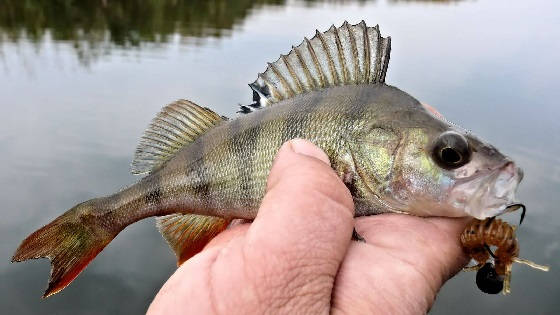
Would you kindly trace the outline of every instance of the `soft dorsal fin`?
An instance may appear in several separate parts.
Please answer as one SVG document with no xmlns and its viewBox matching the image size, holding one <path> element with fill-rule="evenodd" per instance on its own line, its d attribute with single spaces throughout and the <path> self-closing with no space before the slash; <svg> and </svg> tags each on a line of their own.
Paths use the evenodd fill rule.
<svg viewBox="0 0 560 315">
<path fill-rule="evenodd" d="M 253 104 L 241 107 L 240 112 L 245 113 L 250 112 L 257 108 L 267 106 L 302 93 L 334 86 L 353 84 L 363 84 L 384 83 L 390 56 L 390 37 L 384 38 L 380 35 L 379 26 L 367 27 L 364 21 L 352 26 L 345 22 L 338 28 L 333 25 L 328 31 L 322 33 L 318 31 L 312 39 L 305 39 L 299 46 L 295 47 L 286 55 L 281 55 L 277 61 L 269 64 L 265 72 L 258 75 L 257 80 L 249 85 L 253 91 Z"/>
<path fill-rule="evenodd" d="M 226 229 L 231 220 L 229 220 L 218 217 L 190 214 L 174 214 L 156 218 L 156 224 L 159 230 L 169 245 L 176 255 L 177 259 L 177 265 L 181 265 L 185 261 L 202 250 L 207 243 L 214 238 L 217 234 Z"/>
<path fill-rule="evenodd" d="M 207 108 L 204 108 L 194 103 L 187 100 L 178 100 L 164 107 L 152 121 L 144 133 L 136 150 L 134 158 L 131 164 L 131 173 L 137 174 L 149 173 L 165 163 L 182 148 L 193 141 L 199 136 L 220 122 L 228 119 L 219 115 Z"/>
</svg>

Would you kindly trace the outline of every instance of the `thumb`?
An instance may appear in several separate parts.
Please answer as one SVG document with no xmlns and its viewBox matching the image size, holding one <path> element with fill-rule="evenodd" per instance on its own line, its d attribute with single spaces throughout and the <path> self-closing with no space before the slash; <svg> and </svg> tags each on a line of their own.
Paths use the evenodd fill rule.
<svg viewBox="0 0 560 315">
<path fill-rule="evenodd" d="M 246 241 L 251 258 L 259 262 L 252 271 L 257 279 L 266 279 L 266 285 L 271 290 L 264 290 L 265 297 L 269 302 L 280 301 L 277 306 L 287 311 L 294 310 L 303 313 L 327 312 L 330 304 L 331 292 L 336 274 L 350 242 L 353 225 L 353 203 L 349 191 L 331 168 L 325 153 L 308 141 L 296 139 L 285 143 L 278 153 L 269 176 L 267 190 L 256 219 L 248 230 Z"/>
</svg>

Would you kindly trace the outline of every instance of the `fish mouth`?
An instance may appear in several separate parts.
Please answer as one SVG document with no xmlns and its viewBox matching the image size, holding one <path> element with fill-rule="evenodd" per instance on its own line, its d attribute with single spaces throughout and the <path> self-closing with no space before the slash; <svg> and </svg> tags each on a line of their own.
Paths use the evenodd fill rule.
<svg viewBox="0 0 560 315">
<path fill-rule="evenodd" d="M 519 204 L 516 198 L 516 191 L 523 176 L 523 171 L 511 161 L 507 161 L 500 166 L 485 172 L 480 172 L 469 177 L 461 179 L 454 187 L 451 192 L 451 200 L 453 205 L 458 208 L 462 208 L 466 215 L 472 216 L 478 219 L 483 219 L 500 215 L 506 212 L 511 211 L 512 207 Z"/>
</svg>

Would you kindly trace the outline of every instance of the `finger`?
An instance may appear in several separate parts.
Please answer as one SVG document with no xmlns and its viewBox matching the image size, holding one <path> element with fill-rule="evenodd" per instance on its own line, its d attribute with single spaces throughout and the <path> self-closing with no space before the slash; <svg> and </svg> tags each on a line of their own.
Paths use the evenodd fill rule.
<svg viewBox="0 0 560 315">
<path fill-rule="evenodd" d="M 334 310 L 346 310 L 347 314 L 366 309 L 376 313 L 426 313 L 431 306 L 437 293 L 445 281 L 459 270 L 467 262 L 459 241 L 459 235 L 464 228 L 468 219 L 460 218 L 425 218 L 401 214 L 384 214 L 356 219 L 356 230 L 365 238 L 367 243 L 353 242 L 339 271 L 332 303 Z"/>
<path fill-rule="evenodd" d="M 472 218 L 468 217 L 460 218 L 450 218 L 436 217 L 427 219 L 436 226 L 440 230 L 443 237 L 442 245 L 444 244 L 439 254 L 445 257 L 440 261 L 439 268 L 444 283 L 446 281 L 460 271 L 467 264 L 470 259 L 463 249 L 460 240 L 460 235 Z"/>
<path fill-rule="evenodd" d="M 400 257 L 411 262 L 422 272 L 431 275 L 431 287 L 439 287 L 448 279 L 459 271 L 468 262 L 468 258 L 463 251 L 460 241 L 460 235 L 470 218 L 442 218 L 438 217 L 428 218 L 422 218 L 408 215 L 392 214 L 385 214 L 376 216 L 357 219 L 356 230 L 362 234 L 367 241 L 376 246 L 398 252 Z"/>
<path fill-rule="evenodd" d="M 248 260 L 254 263 L 252 271 L 257 279 L 266 279 L 269 290 L 263 290 L 264 299 L 283 301 L 280 306 L 285 310 L 297 310 L 303 313 L 328 310 L 334 277 L 349 245 L 353 224 L 353 206 L 351 194 L 329 166 L 327 155 L 309 142 L 302 140 L 294 140 L 283 145 L 276 158 L 269 177 L 267 191 L 256 219 L 251 226 L 246 236 L 246 245 L 249 249 Z"/>
</svg>

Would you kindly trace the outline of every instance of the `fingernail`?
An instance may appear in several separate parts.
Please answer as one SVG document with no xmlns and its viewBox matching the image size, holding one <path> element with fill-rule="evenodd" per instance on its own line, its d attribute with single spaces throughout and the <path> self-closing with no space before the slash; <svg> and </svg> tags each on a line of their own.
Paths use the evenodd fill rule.
<svg viewBox="0 0 560 315">
<path fill-rule="evenodd" d="M 311 142 L 307 140 L 301 139 L 295 139 L 288 141 L 291 147 L 294 152 L 299 154 L 312 157 L 320 160 L 330 166 L 330 162 L 328 156 L 321 149 L 316 146 Z"/>
</svg>

